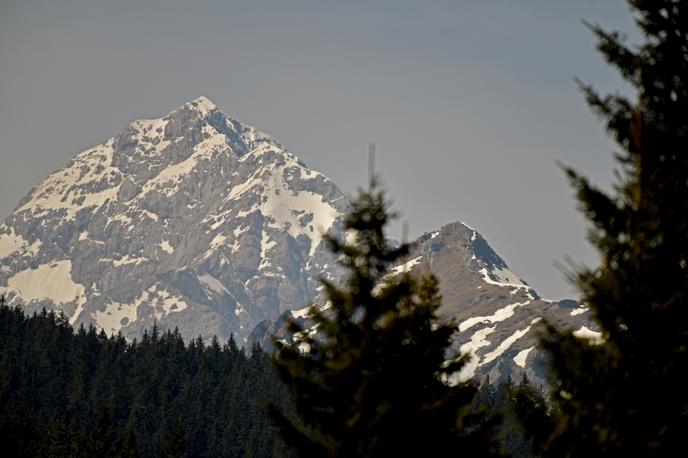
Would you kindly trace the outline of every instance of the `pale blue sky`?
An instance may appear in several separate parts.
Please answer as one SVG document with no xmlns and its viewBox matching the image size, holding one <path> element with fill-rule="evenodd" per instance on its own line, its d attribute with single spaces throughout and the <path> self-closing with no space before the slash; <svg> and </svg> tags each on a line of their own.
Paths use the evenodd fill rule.
<svg viewBox="0 0 688 458">
<path fill-rule="evenodd" d="M 621 0 L 287 1 L 192 1 L 0 0 L 0 215 L 7 216 L 20 198 L 50 172 L 66 163 L 73 155 L 112 136 L 134 119 L 159 116 L 200 95 L 207 95 L 229 114 L 271 134 L 312 167 L 322 171 L 349 193 L 365 181 L 367 145 L 372 140 L 378 144 L 378 164 L 396 205 L 416 235 L 459 219 L 478 229 L 515 271 L 546 297 L 576 297 L 553 264 L 569 256 L 584 263 L 595 263 L 595 254 L 585 241 L 585 226 L 556 160 L 575 166 L 604 186 L 610 185 L 613 148 L 595 117 L 589 112 L 573 81 L 575 75 L 604 89 L 620 88 L 618 79 L 594 50 L 594 39 L 581 23 L 582 18 L 631 32 L 632 19 Z"/>
</svg>

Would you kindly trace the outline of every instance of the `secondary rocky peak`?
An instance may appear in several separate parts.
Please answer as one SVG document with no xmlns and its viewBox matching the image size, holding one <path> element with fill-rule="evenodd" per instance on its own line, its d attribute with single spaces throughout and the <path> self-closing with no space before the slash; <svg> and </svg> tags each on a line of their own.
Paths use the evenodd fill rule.
<svg viewBox="0 0 688 458">
<path fill-rule="evenodd" d="M 543 354 L 537 348 L 537 329 L 543 318 L 583 335 L 589 335 L 590 324 L 587 309 L 570 300 L 556 302 L 541 299 L 530 286 L 509 270 L 506 264 L 475 229 L 461 222 L 453 222 L 433 232 L 424 234 L 411 243 L 409 254 L 403 262 L 391 268 L 390 275 L 408 272 L 412 275 L 433 273 L 439 280 L 442 303 L 439 313 L 441 319 L 450 320 L 457 326 L 450 357 L 467 353 L 471 355 L 470 361 L 461 372 L 453 376 L 457 380 L 488 376 L 494 384 L 509 377 L 519 379 L 525 372 L 533 383 L 542 383 L 544 374 Z M 296 318 L 308 332 L 317 332 L 309 322 L 306 308 L 285 314 L 273 322 L 263 322 L 254 328 L 251 339 L 270 346 L 270 335 L 275 334 L 284 339 L 294 338 L 285 329 L 286 318 Z"/>
</svg>

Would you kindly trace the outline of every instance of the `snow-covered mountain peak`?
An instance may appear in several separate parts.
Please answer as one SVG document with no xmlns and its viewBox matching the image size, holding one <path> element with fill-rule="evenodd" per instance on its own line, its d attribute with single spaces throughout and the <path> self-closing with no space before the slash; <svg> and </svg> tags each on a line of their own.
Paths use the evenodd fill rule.
<svg viewBox="0 0 688 458">
<path fill-rule="evenodd" d="M 198 110 L 202 114 L 206 114 L 218 108 L 215 103 L 205 96 L 201 96 L 191 101 L 186 104 L 192 106 Z"/>
<path fill-rule="evenodd" d="M 231 332 L 244 338 L 257 321 L 275 316 L 285 309 L 303 307 L 315 296 L 319 275 L 333 275 L 334 263 L 322 242 L 322 232 L 339 230 L 338 220 L 346 209 L 346 199 L 334 183 L 322 174 L 310 169 L 269 136 L 226 115 L 208 99 L 202 96 L 159 118 L 136 120 L 115 136 L 82 153 L 36 186 L 22 201 L 0 229 L 0 291 L 30 309 L 49 307 L 64 311 L 72 324 L 93 323 L 107 331 L 134 336 L 157 319 L 161 326 L 179 326 L 183 334 L 228 337 Z"/>
</svg>

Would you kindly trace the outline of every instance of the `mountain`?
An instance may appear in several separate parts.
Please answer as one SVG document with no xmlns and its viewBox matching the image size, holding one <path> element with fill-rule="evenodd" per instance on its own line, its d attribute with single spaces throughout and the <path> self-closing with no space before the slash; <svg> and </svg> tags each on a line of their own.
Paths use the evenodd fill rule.
<svg viewBox="0 0 688 458">
<path fill-rule="evenodd" d="M 337 231 L 339 217 L 346 209 L 346 200 L 337 186 L 325 176 L 310 169 L 269 136 L 224 114 L 208 99 L 202 96 L 159 119 L 134 121 L 116 136 L 76 156 L 69 164 L 47 177 L 21 201 L 0 229 L 0 291 L 8 296 L 10 303 L 20 303 L 30 311 L 44 307 L 62 310 L 74 326 L 92 323 L 109 333 L 118 332 L 133 338 L 157 322 L 163 329 L 177 326 L 185 337 L 228 337 L 233 332 L 241 342 L 259 320 L 275 317 L 285 310 L 303 307 L 317 295 L 318 277 L 336 264 L 322 242 L 321 231 Z"/>
<path fill-rule="evenodd" d="M 599 335 L 592 331 L 587 309 L 572 300 L 552 301 L 541 298 L 534 289 L 510 270 L 504 260 L 498 256 L 485 239 L 474 229 L 461 222 L 455 222 L 431 233 L 424 234 L 411 244 L 410 254 L 405 262 L 391 269 L 392 275 L 406 271 L 412 274 L 434 273 L 439 280 L 442 303 L 439 313 L 442 319 L 451 319 L 457 324 L 451 356 L 471 352 L 472 358 L 461 373 L 456 375 L 457 380 L 464 380 L 476 376 L 483 378 L 487 376 L 495 382 L 511 377 L 517 380 L 525 373 L 533 383 L 544 384 L 545 363 L 543 353 L 537 350 L 537 323 L 544 318 L 550 322 L 569 329 L 581 338 L 595 338 Z M 249 339 L 269 346 L 269 336 L 275 334 L 284 339 L 291 339 L 284 327 L 287 318 L 296 318 L 310 333 L 317 330 L 308 327 L 307 308 L 286 312 L 277 321 L 264 321 L 255 328 Z M 326 309 L 326 303 L 319 306 Z"/>
<path fill-rule="evenodd" d="M 432 272 L 439 278 L 443 304 L 439 314 L 445 319 L 452 318 L 457 324 L 457 333 L 453 349 L 458 353 L 470 352 L 473 356 L 458 378 L 467 379 L 477 374 L 483 377 L 489 375 L 491 380 L 498 381 L 510 376 L 517 380 L 525 371 L 531 381 L 541 384 L 544 380 L 544 362 L 542 353 L 536 350 L 538 323 L 543 319 L 570 330 L 581 337 L 595 337 L 586 308 L 571 300 L 553 301 L 541 298 L 536 291 L 509 269 L 505 261 L 497 255 L 484 238 L 474 229 L 462 223 L 455 223 L 444 226 L 439 230 L 423 236 L 414 242 L 407 268 L 414 272 Z"/>
<path fill-rule="evenodd" d="M 183 336 L 226 339 L 233 333 L 239 342 L 266 341 L 269 332 L 281 333 L 284 318 L 295 315 L 304 318 L 307 305 L 321 303 L 319 278 L 340 279 L 341 270 L 321 239 L 325 230 L 342 237 L 341 217 L 349 205 L 340 189 L 329 178 L 309 168 L 269 136 L 228 116 L 203 96 L 158 119 L 135 121 L 114 137 L 77 155 L 71 162 L 42 181 L 20 203 L 0 228 L 0 292 L 30 312 L 46 308 L 62 311 L 73 326 L 93 324 L 110 334 L 119 332 L 132 339 L 156 323 L 162 329 L 178 328 Z M 573 301 L 546 301 L 509 269 L 478 232 L 458 221 L 415 240 L 408 261 L 391 271 L 433 272 L 439 277 L 443 298 L 442 317 L 455 320 L 458 328 L 454 351 L 470 351 L 476 356 L 460 377 L 490 374 L 494 381 L 523 370 L 537 380 L 542 367 L 535 346 L 535 324 L 542 316 L 590 336 L 586 310 Z"/>
</svg>

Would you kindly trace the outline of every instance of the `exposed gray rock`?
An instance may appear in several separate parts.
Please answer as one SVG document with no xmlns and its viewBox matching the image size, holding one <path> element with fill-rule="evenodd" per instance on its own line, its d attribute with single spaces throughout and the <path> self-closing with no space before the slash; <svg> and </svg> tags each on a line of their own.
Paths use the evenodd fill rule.
<svg viewBox="0 0 688 458">
<path fill-rule="evenodd" d="M 346 200 L 337 186 L 326 177 L 310 169 L 266 134 L 230 118 L 203 96 L 159 119 L 135 121 L 113 138 L 76 156 L 68 165 L 47 177 L 23 200 L 0 228 L 0 291 L 31 312 L 46 306 L 64 312 L 73 325 L 94 324 L 109 333 L 118 332 L 132 338 L 156 321 L 162 329 L 178 326 L 184 337 L 228 337 L 233 332 L 241 343 L 260 320 L 274 319 L 285 310 L 306 306 L 316 295 L 317 277 L 335 263 L 322 245 L 321 231 L 338 230 L 337 220 L 346 209 Z"/>
</svg>

